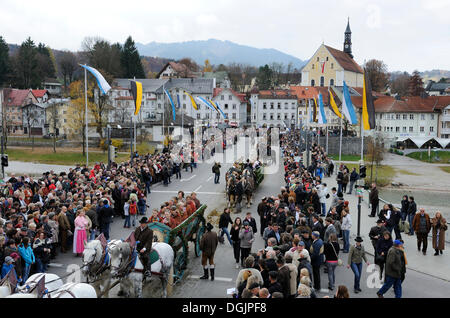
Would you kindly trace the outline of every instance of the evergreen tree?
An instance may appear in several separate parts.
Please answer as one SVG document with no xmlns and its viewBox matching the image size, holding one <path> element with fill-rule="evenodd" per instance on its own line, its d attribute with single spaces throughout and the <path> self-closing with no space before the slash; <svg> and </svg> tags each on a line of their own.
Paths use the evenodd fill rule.
<svg viewBox="0 0 450 318">
<path fill-rule="evenodd" d="M 39 76 L 42 81 L 47 77 L 48 78 L 54 78 L 56 75 L 56 67 L 51 49 L 44 44 L 43 43 L 39 43 L 37 50 L 38 68 Z"/>
<path fill-rule="evenodd" d="M 135 42 L 133 40 L 131 36 L 129 36 L 126 41 L 121 51 L 120 61 L 123 70 L 123 74 L 125 78 L 145 78 L 145 74 L 139 54 L 135 46 Z"/>
<path fill-rule="evenodd" d="M 0 86 L 1 88 L 2 84 L 6 82 L 8 76 L 9 68 L 9 48 L 7 44 L 4 40 L 2 36 L 0 36 Z"/>
<path fill-rule="evenodd" d="M 261 66 L 259 69 L 257 76 L 257 84 L 259 88 L 259 89 L 264 90 L 270 89 L 272 85 L 272 81 L 273 73 L 271 68 L 266 64 L 265 66 Z"/>
<path fill-rule="evenodd" d="M 409 95 L 414 96 L 420 96 L 423 91 L 424 91 L 423 82 L 421 76 L 420 77 L 418 70 L 414 71 L 409 81 Z"/>
<path fill-rule="evenodd" d="M 41 80 L 38 71 L 39 62 L 37 57 L 38 53 L 36 46 L 32 40 L 29 38 L 24 42 L 22 43 L 16 55 L 13 60 L 14 74 L 14 79 L 13 83 L 16 87 L 24 89 L 29 88 L 36 88 L 41 85 Z"/>
</svg>

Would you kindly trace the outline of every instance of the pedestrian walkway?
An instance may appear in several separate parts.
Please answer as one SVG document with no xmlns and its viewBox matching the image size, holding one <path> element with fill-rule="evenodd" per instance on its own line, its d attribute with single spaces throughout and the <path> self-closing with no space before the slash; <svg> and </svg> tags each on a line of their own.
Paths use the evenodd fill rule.
<svg viewBox="0 0 450 318">
<path fill-rule="evenodd" d="M 434 252 L 432 248 L 431 235 L 431 231 L 428 243 L 427 255 L 423 255 L 417 248 L 417 243 L 416 236 L 409 236 L 401 232 L 402 238 L 405 242 L 404 246 L 408 264 L 406 269 L 412 270 L 439 278 L 450 282 L 450 254 L 448 249 L 444 250 L 443 255 L 437 256 L 433 256 Z M 361 228 L 360 232 L 361 236 L 364 240 L 364 245 L 368 253 L 373 255 L 374 253 L 369 236 L 370 228 L 376 225 L 377 218 L 371 218 L 367 215 L 371 212 L 368 207 L 369 197 L 368 191 L 364 191 L 363 201 L 361 204 Z M 357 235 L 358 217 L 358 198 L 353 191 L 353 195 L 344 194 L 344 200 L 349 201 L 350 213 L 352 217 L 351 244 Z M 337 188 L 336 176 L 334 175 L 324 180 L 330 190 L 333 186 Z M 332 201 L 328 199 L 327 208 Z M 393 239 L 395 235 L 393 231 Z M 399 196 L 399 201 L 402 199 Z M 374 263 L 372 258 L 371 263 Z"/>
</svg>

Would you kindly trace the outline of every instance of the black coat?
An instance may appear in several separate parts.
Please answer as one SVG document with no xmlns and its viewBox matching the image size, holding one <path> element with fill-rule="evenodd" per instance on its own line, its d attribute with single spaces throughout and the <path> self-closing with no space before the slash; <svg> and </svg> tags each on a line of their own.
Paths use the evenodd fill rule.
<svg viewBox="0 0 450 318">
<path fill-rule="evenodd" d="M 410 201 L 408 207 L 408 211 L 407 209 L 408 214 L 415 214 L 417 211 L 417 206 L 415 202 L 416 201 Z"/>
<path fill-rule="evenodd" d="M 282 285 L 278 282 L 276 282 L 272 284 L 271 283 L 268 289 L 269 293 L 272 295 L 274 294 L 272 293 L 278 292 L 283 293 L 283 289 Z"/>
<path fill-rule="evenodd" d="M 317 224 L 313 225 L 312 226 L 312 232 L 317 231 L 320 233 L 320 238 L 323 239 L 324 237 L 325 228 L 324 227 L 322 223 L 321 222 L 317 222 Z"/>
<path fill-rule="evenodd" d="M 276 245 L 280 245 L 281 241 L 281 234 L 279 231 L 280 239 L 279 241 L 277 238 L 274 230 L 271 230 L 268 235 L 267 237 L 268 239 L 273 237 L 274 238 L 276 239 L 277 243 Z"/>
<path fill-rule="evenodd" d="M 98 216 L 98 222 L 100 226 L 108 224 L 112 222 L 113 213 L 113 209 L 109 206 L 105 207 L 104 205 L 99 211 Z"/>
<path fill-rule="evenodd" d="M 249 225 L 252 227 L 253 233 L 257 233 L 257 227 L 256 220 L 252 217 L 250 220 L 250 222 L 248 219 L 244 219 L 243 222 L 247 221 L 248 223 L 249 221 Z"/>
<path fill-rule="evenodd" d="M 277 280 L 281 285 L 283 289 L 283 294 L 285 298 L 289 297 L 290 295 L 290 271 L 288 267 L 286 266 L 282 266 L 284 267 L 279 268 L 278 273 L 278 278 Z"/>
<path fill-rule="evenodd" d="M 219 222 L 219 228 L 228 228 L 228 224 L 233 224 L 232 219 L 231 221 L 230 213 L 225 213 L 225 212 L 221 214 Z"/>
</svg>

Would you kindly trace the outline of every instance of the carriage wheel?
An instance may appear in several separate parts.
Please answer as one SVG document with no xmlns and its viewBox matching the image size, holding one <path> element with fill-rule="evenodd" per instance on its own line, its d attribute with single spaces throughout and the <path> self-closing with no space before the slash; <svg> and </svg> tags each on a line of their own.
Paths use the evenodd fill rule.
<svg viewBox="0 0 450 318">
<path fill-rule="evenodd" d="M 174 262 L 174 274 L 177 279 L 181 279 L 183 277 L 185 270 L 187 267 L 188 249 L 185 243 L 183 241 L 183 245 L 181 249 L 182 250 L 177 251 Z"/>
<path fill-rule="evenodd" d="M 202 225 L 201 224 L 198 230 L 196 235 L 195 248 L 195 253 L 196 257 L 199 257 L 201 255 L 200 242 L 205 230 L 205 227 Z"/>
</svg>

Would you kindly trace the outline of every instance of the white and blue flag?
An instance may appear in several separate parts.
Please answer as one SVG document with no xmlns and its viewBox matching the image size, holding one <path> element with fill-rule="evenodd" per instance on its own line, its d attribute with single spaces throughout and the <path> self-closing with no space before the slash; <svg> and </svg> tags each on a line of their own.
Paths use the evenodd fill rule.
<svg viewBox="0 0 450 318">
<path fill-rule="evenodd" d="M 357 124 L 357 119 L 351 100 L 349 90 L 344 80 L 343 85 L 343 97 L 342 108 L 342 112 L 350 124 L 354 125 Z"/>
<path fill-rule="evenodd" d="M 319 106 L 318 119 L 318 123 L 321 124 L 327 124 L 327 121 L 325 113 L 323 101 L 322 95 L 320 92 L 318 97 L 319 101 Z"/>
<path fill-rule="evenodd" d="M 80 64 L 80 66 L 81 66 L 90 72 L 96 79 L 99 87 L 103 94 L 107 94 L 107 93 L 111 88 L 111 87 L 99 71 L 89 66 Z"/>
</svg>

